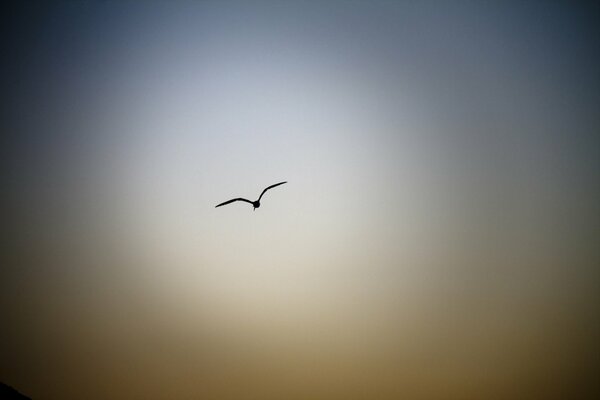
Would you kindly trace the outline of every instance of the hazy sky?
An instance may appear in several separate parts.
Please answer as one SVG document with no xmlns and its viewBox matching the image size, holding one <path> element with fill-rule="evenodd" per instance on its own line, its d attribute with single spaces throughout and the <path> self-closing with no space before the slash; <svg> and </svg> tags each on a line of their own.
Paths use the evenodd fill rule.
<svg viewBox="0 0 600 400">
<path fill-rule="evenodd" d="M 600 201 L 600 82 L 599 7 L 563 2 L 265 2 L 82 2 L 1 5 L 2 163 L 4 237 L 0 275 L 0 380 L 36 399 L 337 399 L 366 398 L 448 399 L 565 398 L 577 391 L 599 391 L 596 375 L 600 369 L 599 269 Z M 265 194 L 260 210 L 242 202 L 215 209 L 215 205 L 233 197 L 257 198 L 264 186 L 284 180 L 290 182 Z"/>
</svg>

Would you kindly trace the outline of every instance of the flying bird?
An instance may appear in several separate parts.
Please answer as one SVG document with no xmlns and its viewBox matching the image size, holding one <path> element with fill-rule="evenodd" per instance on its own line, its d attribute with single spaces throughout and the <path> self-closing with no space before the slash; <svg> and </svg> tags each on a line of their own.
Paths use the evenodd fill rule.
<svg viewBox="0 0 600 400">
<path fill-rule="evenodd" d="M 226 201 L 215 206 L 215 208 L 218 207 L 226 205 L 237 201 L 243 201 L 249 203 L 253 205 L 253 210 L 260 207 L 260 201 L 262 197 L 265 193 L 268 190 L 277 186 L 287 183 L 287 181 L 277 183 L 269 186 L 263 190 L 259 197 L 257 201 L 251 201 L 244 198 L 236 198 Z"/>
</svg>

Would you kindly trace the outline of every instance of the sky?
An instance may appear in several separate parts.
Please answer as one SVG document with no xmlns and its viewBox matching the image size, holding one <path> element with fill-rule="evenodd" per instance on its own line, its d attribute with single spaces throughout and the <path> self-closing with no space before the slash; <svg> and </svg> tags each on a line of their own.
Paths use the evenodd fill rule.
<svg viewBox="0 0 600 400">
<path fill-rule="evenodd" d="M 397 399 L 548 399 L 600 392 L 596 376 L 600 368 L 600 284 L 598 240 L 600 233 L 599 6 L 567 2 L 367 1 L 291 2 L 284 1 L 154 2 L 75 1 L 3 3 L 0 14 L 2 133 L 3 236 L 0 269 L 0 380 L 35 399 Z M 246 202 L 213 207 L 233 197 L 257 198 L 264 187 L 282 180 L 288 183 L 267 192 L 255 212 Z"/>
</svg>

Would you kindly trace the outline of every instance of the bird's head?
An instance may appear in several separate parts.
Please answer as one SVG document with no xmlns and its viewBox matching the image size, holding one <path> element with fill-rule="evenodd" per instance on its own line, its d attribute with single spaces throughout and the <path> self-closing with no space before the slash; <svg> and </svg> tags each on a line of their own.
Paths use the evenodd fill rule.
<svg viewBox="0 0 600 400">
<path fill-rule="evenodd" d="M 253 208 L 255 209 L 260 207 L 260 203 L 259 201 L 255 201 L 251 204 L 253 204 Z"/>
</svg>

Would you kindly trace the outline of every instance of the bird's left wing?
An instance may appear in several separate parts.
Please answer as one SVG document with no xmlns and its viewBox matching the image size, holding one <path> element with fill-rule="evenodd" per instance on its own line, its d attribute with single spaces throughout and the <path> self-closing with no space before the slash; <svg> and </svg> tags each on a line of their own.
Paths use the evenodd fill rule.
<svg viewBox="0 0 600 400">
<path fill-rule="evenodd" d="M 218 207 L 229 204 L 236 201 L 243 201 L 247 202 L 251 204 L 253 204 L 252 202 L 246 199 L 242 198 L 236 198 L 229 200 L 225 202 L 219 204 L 215 206 L 215 208 Z"/>
</svg>

